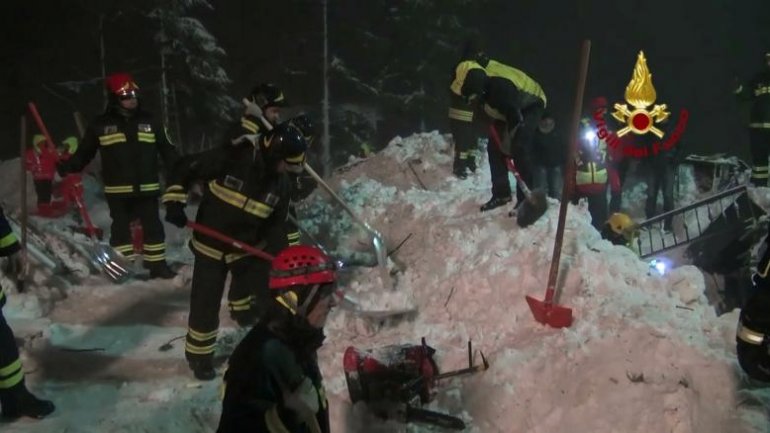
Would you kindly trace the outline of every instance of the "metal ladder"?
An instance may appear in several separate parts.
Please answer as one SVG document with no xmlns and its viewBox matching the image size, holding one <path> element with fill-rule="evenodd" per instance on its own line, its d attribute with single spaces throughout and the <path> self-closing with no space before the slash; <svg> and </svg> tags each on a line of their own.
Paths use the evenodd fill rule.
<svg viewBox="0 0 770 433">
<path fill-rule="evenodd" d="M 722 215 L 739 222 L 747 229 L 759 223 L 759 218 L 749 197 L 746 185 L 739 185 L 686 206 L 653 217 L 638 224 L 636 241 L 640 257 L 645 258 L 685 245 L 701 237 L 710 224 Z M 670 217 L 673 221 L 673 231 L 663 231 L 664 221 Z"/>
</svg>

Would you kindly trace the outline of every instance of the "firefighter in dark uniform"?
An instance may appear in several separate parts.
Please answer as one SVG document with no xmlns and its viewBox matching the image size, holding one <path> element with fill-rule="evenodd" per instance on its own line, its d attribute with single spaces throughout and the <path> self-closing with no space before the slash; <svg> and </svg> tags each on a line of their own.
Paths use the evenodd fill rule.
<svg viewBox="0 0 770 433">
<path fill-rule="evenodd" d="M 197 222 L 240 241 L 272 253 L 269 240 L 270 233 L 280 233 L 285 237 L 283 226 L 287 218 L 290 190 L 287 172 L 302 172 L 307 144 L 298 129 L 285 125 L 279 125 L 259 137 L 228 139 L 222 147 L 182 158 L 175 166 L 170 177 L 170 186 L 163 198 L 167 210 L 166 220 L 179 227 L 184 227 L 188 221 L 184 211 L 187 190 L 193 182 L 201 180 L 207 182 L 203 198 L 197 213 Z M 214 378 L 213 358 L 219 326 L 219 308 L 228 273 L 232 275 L 228 297 L 228 304 L 232 317 L 242 326 L 252 325 L 266 304 L 269 263 L 262 259 L 247 255 L 231 245 L 195 232 L 190 246 L 195 255 L 188 332 L 186 339 L 185 355 L 197 379 L 209 380 Z M 258 101 L 253 111 L 266 111 L 282 101 L 284 96 L 280 92 L 272 95 L 257 94 L 267 99 Z M 256 118 L 265 118 L 259 112 Z"/>
<path fill-rule="evenodd" d="M 450 87 L 450 105 L 448 114 L 450 129 L 454 143 L 453 174 L 462 180 L 468 176 L 467 172 L 475 173 L 477 168 L 476 150 L 477 135 L 473 121 L 476 106 L 475 101 L 480 95 L 471 93 L 466 87 L 465 95 L 462 89 L 470 69 L 482 69 L 478 59 L 487 59 L 486 54 L 476 45 L 475 41 L 468 41 L 464 47 L 462 55 L 453 72 Z"/>
<path fill-rule="evenodd" d="M 104 190 L 112 221 L 110 237 L 110 244 L 115 250 L 128 257 L 134 253 L 130 225 L 136 217 L 140 220 L 143 230 L 143 263 L 153 278 L 172 278 L 176 275 L 167 265 L 165 253 L 165 236 L 162 222 L 159 217 L 158 198 L 161 190 L 159 178 L 160 169 L 158 159 L 159 154 L 167 168 L 171 167 L 177 158 L 176 149 L 169 141 L 164 128 L 151 114 L 142 109 L 138 97 L 138 87 L 131 76 L 126 73 L 117 73 L 107 77 L 106 84 L 109 94 L 109 103 L 104 113 L 91 122 L 78 149 L 67 161 L 63 161 L 58 167 L 60 174 L 79 172 L 92 160 L 98 151 L 101 155 Z"/>
<path fill-rule="evenodd" d="M 751 102 L 751 107 L 749 125 L 749 134 L 752 159 L 752 168 L 751 183 L 756 186 L 767 187 L 770 168 L 768 160 L 770 153 L 770 49 L 765 54 L 765 68 L 747 83 L 739 85 L 734 92 L 739 99 Z"/>
<path fill-rule="evenodd" d="M 743 306 L 740 314 L 736 337 L 736 349 L 739 365 L 751 378 L 764 382 L 770 382 L 770 232 L 765 240 L 764 251 L 752 279 L 754 287 L 754 293 Z"/>
<path fill-rule="evenodd" d="M 28 391 L 25 385 L 24 374 L 15 338 L 2 313 L 2 308 L 6 302 L 4 288 L 0 285 L 0 406 L 3 420 L 12 420 L 25 416 L 35 418 L 42 418 L 52 413 L 56 409 L 51 401 L 39 399 Z M 23 271 L 24 264 L 19 253 L 20 246 L 5 217 L 2 208 L 0 208 L 0 257 L 7 257 L 6 274 L 17 274 Z"/>
<path fill-rule="evenodd" d="M 328 314 L 333 307 L 336 276 L 334 262 L 317 248 L 309 246 L 292 246 L 280 252 L 272 264 L 269 287 L 273 298 L 267 313 L 239 344 L 231 356 L 225 378 L 225 387 L 222 412 L 217 433 L 238 433 L 248 431 L 272 433 L 329 433 L 328 404 L 317 359 L 317 352 L 324 340 L 323 328 Z"/>
<path fill-rule="evenodd" d="M 287 242 L 287 246 L 299 245 L 301 236 L 298 224 L 297 204 L 309 196 L 317 186 L 315 180 L 307 173 L 303 171 L 302 173 L 289 173 L 289 177 L 291 184 L 291 199 L 289 209 L 289 213 L 290 217 L 286 224 Z M 306 114 L 302 114 L 292 118 L 285 123 L 298 129 L 305 139 L 309 148 L 314 140 L 315 132 L 314 125 L 310 117 Z"/>
<path fill-rule="evenodd" d="M 516 167 L 525 183 L 532 185 L 532 174 L 531 147 L 535 129 L 546 107 L 546 97 L 540 85 L 522 71 L 494 60 L 478 59 L 480 68 L 470 65 L 462 78 L 460 88 L 464 97 L 471 99 L 476 95 L 481 95 L 479 102 L 487 116 L 491 119 L 496 130 L 502 141 L 501 150 L 490 135 L 487 150 L 490 167 L 492 187 L 492 198 L 481 207 L 482 212 L 490 210 L 509 203 L 512 199 L 507 166 L 504 157 L 509 156 L 514 159 Z M 517 188 L 517 206 L 524 202 L 525 198 L 521 188 Z"/>
</svg>

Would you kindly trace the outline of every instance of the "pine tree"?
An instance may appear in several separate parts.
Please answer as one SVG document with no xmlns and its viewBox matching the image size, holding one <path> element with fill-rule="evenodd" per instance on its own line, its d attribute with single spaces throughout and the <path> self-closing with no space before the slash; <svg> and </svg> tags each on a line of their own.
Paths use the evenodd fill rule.
<svg viewBox="0 0 770 433">
<path fill-rule="evenodd" d="M 160 49 L 160 55 L 166 69 L 166 92 L 179 92 L 164 95 L 164 105 L 173 107 L 177 110 L 184 109 L 184 117 L 193 125 L 203 124 L 211 126 L 218 126 L 230 121 L 238 107 L 238 103 L 228 95 L 228 86 L 232 82 L 220 63 L 227 54 L 198 19 L 190 15 L 197 8 L 214 9 L 208 0 L 158 0 L 148 16 L 157 23 L 158 29 L 154 39 Z M 175 125 L 166 125 L 173 130 Z M 177 98 L 177 104 L 172 102 Z"/>
</svg>

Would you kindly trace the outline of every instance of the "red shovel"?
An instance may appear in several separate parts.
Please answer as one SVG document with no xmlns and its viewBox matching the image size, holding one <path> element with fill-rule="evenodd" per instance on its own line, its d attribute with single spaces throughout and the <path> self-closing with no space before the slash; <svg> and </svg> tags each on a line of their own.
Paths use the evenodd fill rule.
<svg viewBox="0 0 770 433">
<path fill-rule="evenodd" d="M 564 177 L 564 189 L 565 193 L 561 200 L 557 231 L 554 242 L 554 246 L 545 298 L 542 302 L 528 295 L 526 299 L 536 321 L 558 329 L 571 326 L 573 319 L 572 309 L 555 304 L 556 292 L 556 285 L 566 219 L 567 206 L 574 189 L 575 167 L 575 157 L 577 145 L 578 129 L 588 67 L 591 44 L 589 40 L 585 40 L 582 45 L 577 89 L 570 134 L 571 140 L 566 173 Z"/>
</svg>

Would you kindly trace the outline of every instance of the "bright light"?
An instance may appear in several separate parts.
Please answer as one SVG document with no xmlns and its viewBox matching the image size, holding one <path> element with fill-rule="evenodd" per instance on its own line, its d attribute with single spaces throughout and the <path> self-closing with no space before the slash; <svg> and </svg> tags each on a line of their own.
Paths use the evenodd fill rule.
<svg viewBox="0 0 770 433">
<path fill-rule="evenodd" d="M 668 267 L 668 265 L 664 260 L 660 259 L 654 259 L 650 261 L 649 265 L 650 269 L 653 269 L 659 273 L 660 275 L 664 275 L 667 271 Z"/>
<path fill-rule="evenodd" d="M 584 138 L 588 141 L 593 141 L 595 140 L 597 136 L 595 131 L 592 129 L 588 129 L 584 134 Z"/>
</svg>

